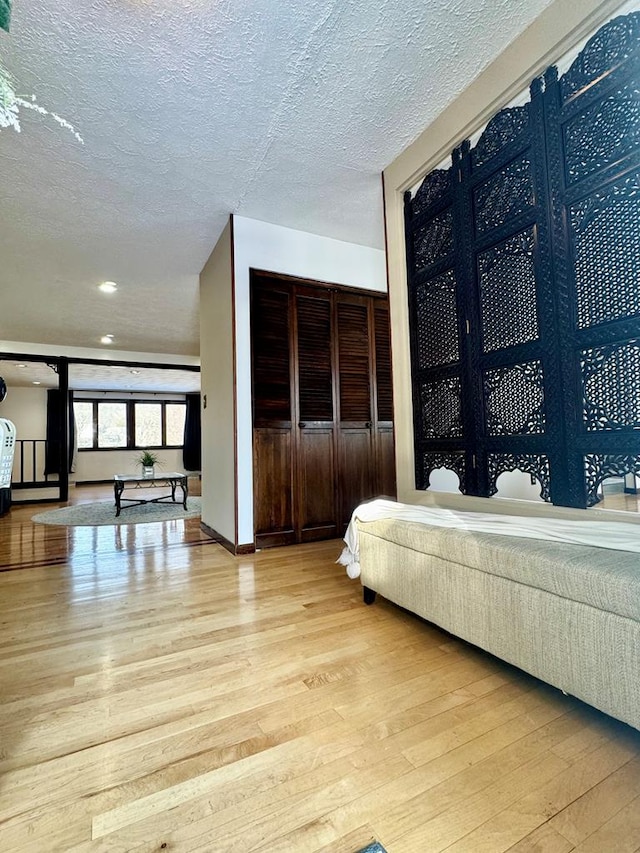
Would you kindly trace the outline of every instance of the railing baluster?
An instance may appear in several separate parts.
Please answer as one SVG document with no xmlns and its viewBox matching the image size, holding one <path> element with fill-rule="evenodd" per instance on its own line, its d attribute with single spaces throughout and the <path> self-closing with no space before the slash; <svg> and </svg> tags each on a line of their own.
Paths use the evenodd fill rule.
<svg viewBox="0 0 640 853">
<path fill-rule="evenodd" d="M 19 477 L 12 479 L 12 488 L 22 488 L 43 487 L 50 485 L 48 475 L 38 475 L 38 449 L 40 445 L 44 448 L 46 457 L 46 439 L 16 439 L 16 450 L 14 462 L 19 465 Z M 25 458 L 29 453 L 29 448 L 25 447 L 29 443 L 31 450 L 30 454 L 32 469 L 29 473 L 25 471 Z"/>
</svg>

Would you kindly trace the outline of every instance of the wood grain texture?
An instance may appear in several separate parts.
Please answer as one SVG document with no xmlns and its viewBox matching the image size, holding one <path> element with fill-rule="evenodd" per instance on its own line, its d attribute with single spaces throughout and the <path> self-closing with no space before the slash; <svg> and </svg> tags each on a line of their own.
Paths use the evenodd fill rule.
<svg viewBox="0 0 640 853">
<path fill-rule="evenodd" d="M 338 286 L 316 286 L 301 280 L 254 272 L 252 276 L 252 332 L 254 529 L 258 548 L 330 539 L 344 532 L 356 505 L 375 496 L 395 494 L 395 468 L 389 316 L 386 295 L 373 293 L 363 294 Z"/>
<path fill-rule="evenodd" d="M 640 843 L 640 734 L 377 598 L 372 608 L 362 605 L 361 590 L 334 562 L 341 546 L 337 540 L 270 550 L 237 558 L 201 535 L 197 520 L 114 528 L 57 528 L 31 524 L 34 507 L 16 507 L 0 521 L 0 551 L 5 569 L 0 575 L 0 838 L 3 852 L 148 853 L 159 850 L 217 853 L 351 853 L 377 837 L 390 853 L 469 852 L 553 853 L 635 851 Z M 72 491 L 76 500 L 100 497 L 97 489 Z"/>
</svg>

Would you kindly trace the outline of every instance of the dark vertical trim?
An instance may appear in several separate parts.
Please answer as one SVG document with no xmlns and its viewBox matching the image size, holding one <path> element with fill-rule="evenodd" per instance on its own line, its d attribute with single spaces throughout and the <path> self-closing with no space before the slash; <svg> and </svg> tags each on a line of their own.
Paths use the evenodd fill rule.
<svg viewBox="0 0 640 853">
<path fill-rule="evenodd" d="M 59 357 L 58 362 L 58 384 L 60 395 L 60 424 L 61 450 L 61 460 L 59 476 L 59 482 L 60 500 L 66 502 L 69 497 L 69 463 L 71 450 L 70 445 L 70 439 L 69 420 L 70 412 L 69 389 L 69 363 L 67 357 Z"/>
<path fill-rule="evenodd" d="M 486 466 L 484 404 L 481 363 L 481 317 L 480 298 L 473 228 L 468 227 L 468 223 L 473 221 L 472 178 L 470 144 L 466 139 L 453 153 L 453 172 L 452 176 L 454 237 L 456 252 L 455 270 L 458 317 L 458 337 L 461 368 L 462 410 L 465 456 L 465 474 L 463 488 L 465 494 L 488 497 L 489 493 Z"/>
<path fill-rule="evenodd" d="M 126 401 L 126 407 L 127 439 L 127 448 L 131 448 L 137 446 L 136 425 L 137 418 L 136 401 Z"/>
<path fill-rule="evenodd" d="M 563 316 L 567 306 L 566 272 L 563 256 L 566 237 L 563 218 L 557 219 L 555 199 L 559 193 L 558 170 L 554 162 L 555 158 L 558 102 L 551 91 L 544 94 L 542 78 L 536 78 L 530 85 L 530 110 L 532 126 L 532 142 L 536 163 L 536 192 L 541 195 L 536 201 L 540 211 L 537 220 L 537 245 L 541 284 L 539 299 L 541 317 L 540 328 L 545 376 L 546 433 L 549 441 L 548 450 L 550 469 L 550 491 L 552 504 L 585 507 L 585 501 L 571 496 L 569 468 L 569 458 L 572 452 L 567 439 L 567 412 L 571 405 L 563 379 L 567 339 Z M 550 68 L 544 77 L 548 85 L 551 81 Z"/>
</svg>

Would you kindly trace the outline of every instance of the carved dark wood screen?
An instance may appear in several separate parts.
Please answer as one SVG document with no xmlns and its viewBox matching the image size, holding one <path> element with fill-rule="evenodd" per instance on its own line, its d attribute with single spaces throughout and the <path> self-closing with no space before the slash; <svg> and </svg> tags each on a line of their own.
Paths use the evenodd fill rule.
<svg viewBox="0 0 640 853">
<path fill-rule="evenodd" d="M 429 173 L 413 197 L 407 192 L 405 202 L 417 489 L 427 489 L 432 470 L 444 466 L 457 472 L 464 494 L 495 495 L 499 474 L 519 468 L 539 480 L 542 498 L 559 505 L 583 507 L 597 503 L 598 486 L 608 476 L 640 471 L 640 12 L 614 19 L 599 30 L 560 79 L 555 65 L 531 83 L 529 103 L 501 111 L 491 120 L 473 149 L 467 141 L 452 153 L 452 166 Z"/>
</svg>

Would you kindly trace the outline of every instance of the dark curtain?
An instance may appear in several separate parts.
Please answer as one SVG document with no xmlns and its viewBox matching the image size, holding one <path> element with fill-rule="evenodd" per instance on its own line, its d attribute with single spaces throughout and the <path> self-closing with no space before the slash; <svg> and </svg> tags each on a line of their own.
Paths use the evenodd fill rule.
<svg viewBox="0 0 640 853">
<path fill-rule="evenodd" d="M 183 451 L 183 467 L 188 471 L 201 471 L 201 405 L 199 393 L 186 394 L 186 412 Z"/>
<path fill-rule="evenodd" d="M 47 393 L 47 419 L 46 434 L 45 475 L 61 474 L 61 461 L 63 454 L 61 426 L 63 400 L 62 393 L 59 389 L 49 389 Z M 71 473 L 73 463 L 75 440 L 75 420 L 73 410 L 73 392 L 69 392 L 68 411 L 69 416 L 68 431 L 68 453 L 67 470 Z"/>
</svg>

